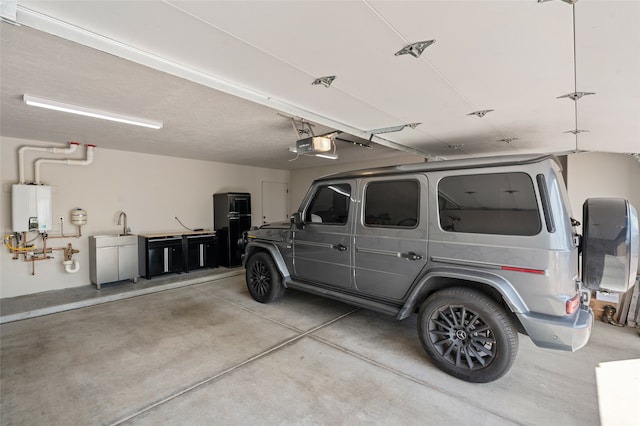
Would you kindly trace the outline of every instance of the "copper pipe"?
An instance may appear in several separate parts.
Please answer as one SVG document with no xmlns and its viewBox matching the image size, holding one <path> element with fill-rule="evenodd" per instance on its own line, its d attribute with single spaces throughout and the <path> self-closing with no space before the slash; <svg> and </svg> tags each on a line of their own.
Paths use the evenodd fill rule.
<svg viewBox="0 0 640 426">
<path fill-rule="evenodd" d="M 79 238 L 82 236 L 79 234 L 75 235 L 55 235 L 53 236 L 49 235 L 46 237 L 50 239 L 67 238 Z"/>
<path fill-rule="evenodd" d="M 22 241 L 23 247 L 26 247 L 26 232 L 23 232 L 22 235 Z M 23 253 L 24 261 L 28 261 L 27 257 L 27 253 L 25 252 Z"/>
</svg>

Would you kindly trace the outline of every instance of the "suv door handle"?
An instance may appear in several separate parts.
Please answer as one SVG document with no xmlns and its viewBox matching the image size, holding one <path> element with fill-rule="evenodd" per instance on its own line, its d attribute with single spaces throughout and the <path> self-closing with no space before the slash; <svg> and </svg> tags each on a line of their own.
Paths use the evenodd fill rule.
<svg viewBox="0 0 640 426">
<path fill-rule="evenodd" d="M 338 245 L 334 245 L 333 248 L 341 252 L 347 251 L 348 249 L 348 247 L 344 245 L 340 244 L 336 244 Z"/>
<path fill-rule="evenodd" d="M 417 254 L 413 252 L 410 252 L 406 253 L 402 253 L 401 256 L 403 258 L 414 261 L 423 259 L 422 258 L 422 256 Z"/>
</svg>

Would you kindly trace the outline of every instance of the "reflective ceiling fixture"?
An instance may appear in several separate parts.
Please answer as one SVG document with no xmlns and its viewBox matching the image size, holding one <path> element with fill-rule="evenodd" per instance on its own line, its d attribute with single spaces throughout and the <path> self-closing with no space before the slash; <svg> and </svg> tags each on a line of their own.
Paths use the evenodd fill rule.
<svg viewBox="0 0 640 426">
<path fill-rule="evenodd" d="M 594 95 L 597 93 L 593 92 L 576 92 L 578 91 L 557 97 L 557 99 L 566 98 L 568 98 L 574 101 L 576 101 L 580 99 L 584 96 L 590 95 Z"/>
<path fill-rule="evenodd" d="M 373 135 L 387 133 L 396 132 L 401 131 L 408 127 L 412 129 L 415 129 L 418 125 L 423 124 L 418 122 L 416 123 L 412 123 L 389 127 L 371 130 L 367 132 Z"/>
<path fill-rule="evenodd" d="M 333 81 L 335 80 L 336 76 L 326 76 L 324 77 L 320 77 L 314 80 L 311 84 L 314 85 L 322 85 L 326 87 L 330 87 Z"/>
<path fill-rule="evenodd" d="M 334 160 L 338 159 L 338 155 L 337 154 L 325 153 L 317 153 L 313 156 L 317 157 Z"/>
<path fill-rule="evenodd" d="M 469 116 L 474 115 L 481 118 L 485 116 L 488 113 L 494 111 L 493 109 L 488 109 L 486 110 L 481 110 L 472 112 L 467 114 Z"/>
<path fill-rule="evenodd" d="M 569 130 L 562 133 L 571 133 L 575 135 L 580 134 L 578 133 L 590 132 L 587 130 L 579 129 L 575 129 L 573 130 Z"/>
<path fill-rule="evenodd" d="M 420 57 L 424 50 L 435 42 L 435 40 L 429 40 L 425 41 L 421 41 L 410 44 L 406 46 L 394 54 L 397 56 L 408 54 L 412 55 L 416 58 Z"/>
<path fill-rule="evenodd" d="M 160 129 L 164 126 L 162 122 L 110 112 L 82 106 L 75 105 L 24 94 L 22 99 L 26 105 L 33 106 L 80 115 L 123 123 L 150 128 L 155 129 Z"/>
</svg>

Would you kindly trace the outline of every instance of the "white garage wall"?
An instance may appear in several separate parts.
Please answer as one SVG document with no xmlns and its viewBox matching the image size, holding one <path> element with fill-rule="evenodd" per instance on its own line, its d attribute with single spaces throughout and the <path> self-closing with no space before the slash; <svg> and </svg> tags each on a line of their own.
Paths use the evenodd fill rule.
<svg viewBox="0 0 640 426">
<path fill-rule="evenodd" d="M 184 230 L 174 218 L 178 217 L 187 227 L 209 229 L 213 227 L 212 193 L 234 191 L 248 192 L 252 194 L 253 225 L 259 225 L 262 215 L 261 184 L 263 180 L 281 182 L 289 182 L 289 171 L 276 170 L 102 149 L 97 146 L 94 161 L 90 166 L 70 166 L 44 163 L 41 168 L 41 181 L 53 187 L 53 207 L 54 229 L 51 235 L 59 234 L 58 217 L 65 217 L 65 234 L 74 233 L 76 228 L 69 223 L 71 210 L 79 206 L 87 211 L 88 223 L 82 229 L 83 238 L 49 239 L 48 246 L 65 247 L 69 242 L 81 252 L 73 257 L 80 261 L 81 269 L 77 274 L 66 274 L 62 265 L 62 251 L 54 252 L 56 260 L 35 261 L 35 275 L 31 275 L 31 263 L 13 259 L 5 247 L 0 248 L 0 297 L 5 298 L 26 294 L 90 284 L 88 242 L 88 235 L 117 232 L 121 228 L 117 224 L 119 212 L 126 211 L 133 234 Z M 50 143 L 8 138 L 2 138 L 0 159 L 2 187 L 0 217 L 0 225 L 4 234 L 11 231 L 11 185 L 18 182 L 17 152 L 20 146 L 64 146 Z M 25 156 L 25 176 L 28 182 L 33 179 L 33 163 L 36 158 L 64 158 L 59 155 L 29 151 Z M 84 145 L 71 155 L 75 158 L 84 158 Z M 38 240 L 38 247 L 42 247 L 42 240 Z"/>
<path fill-rule="evenodd" d="M 582 204 L 587 198 L 598 197 L 618 197 L 627 199 L 640 212 L 640 163 L 631 156 L 622 154 L 594 153 L 582 153 L 568 156 L 567 171 L 567 185 L 572 204 L 573 213 L 577 219 L 582 217 Z"/>
</svg>

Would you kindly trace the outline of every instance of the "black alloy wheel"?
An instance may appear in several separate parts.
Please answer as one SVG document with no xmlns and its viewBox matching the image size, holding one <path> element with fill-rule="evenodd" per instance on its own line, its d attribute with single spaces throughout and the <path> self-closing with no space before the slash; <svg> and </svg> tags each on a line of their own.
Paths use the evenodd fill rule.
<svg viewBox="0 0 640 426">
<path fill-rule="evenodd" d="M 246 279 L 247 287 L 252 297 L 257 301 L 261 303 L 269 303 L 279 298 L 283 295 L 285 288 L 283 287 L 281 278 L 270 256 L 262 251 L 251 256 L 246 263 Z"/>
<path fill-rule="evenodd" d="M 424 349 L 429 354 L 440 369 L 455 377 L 466 381 L 480 383 L 493 381 L 503 376 L 511 367 L 517 353 L 518 343 L 517 332 L 509 316 L 497 302 L 481 292 L 467 288 L 457 287 L 439 291 L 430 296 L 423 304 L 420 310 L 418 326 L 419 336 Z"/>
</svg>

